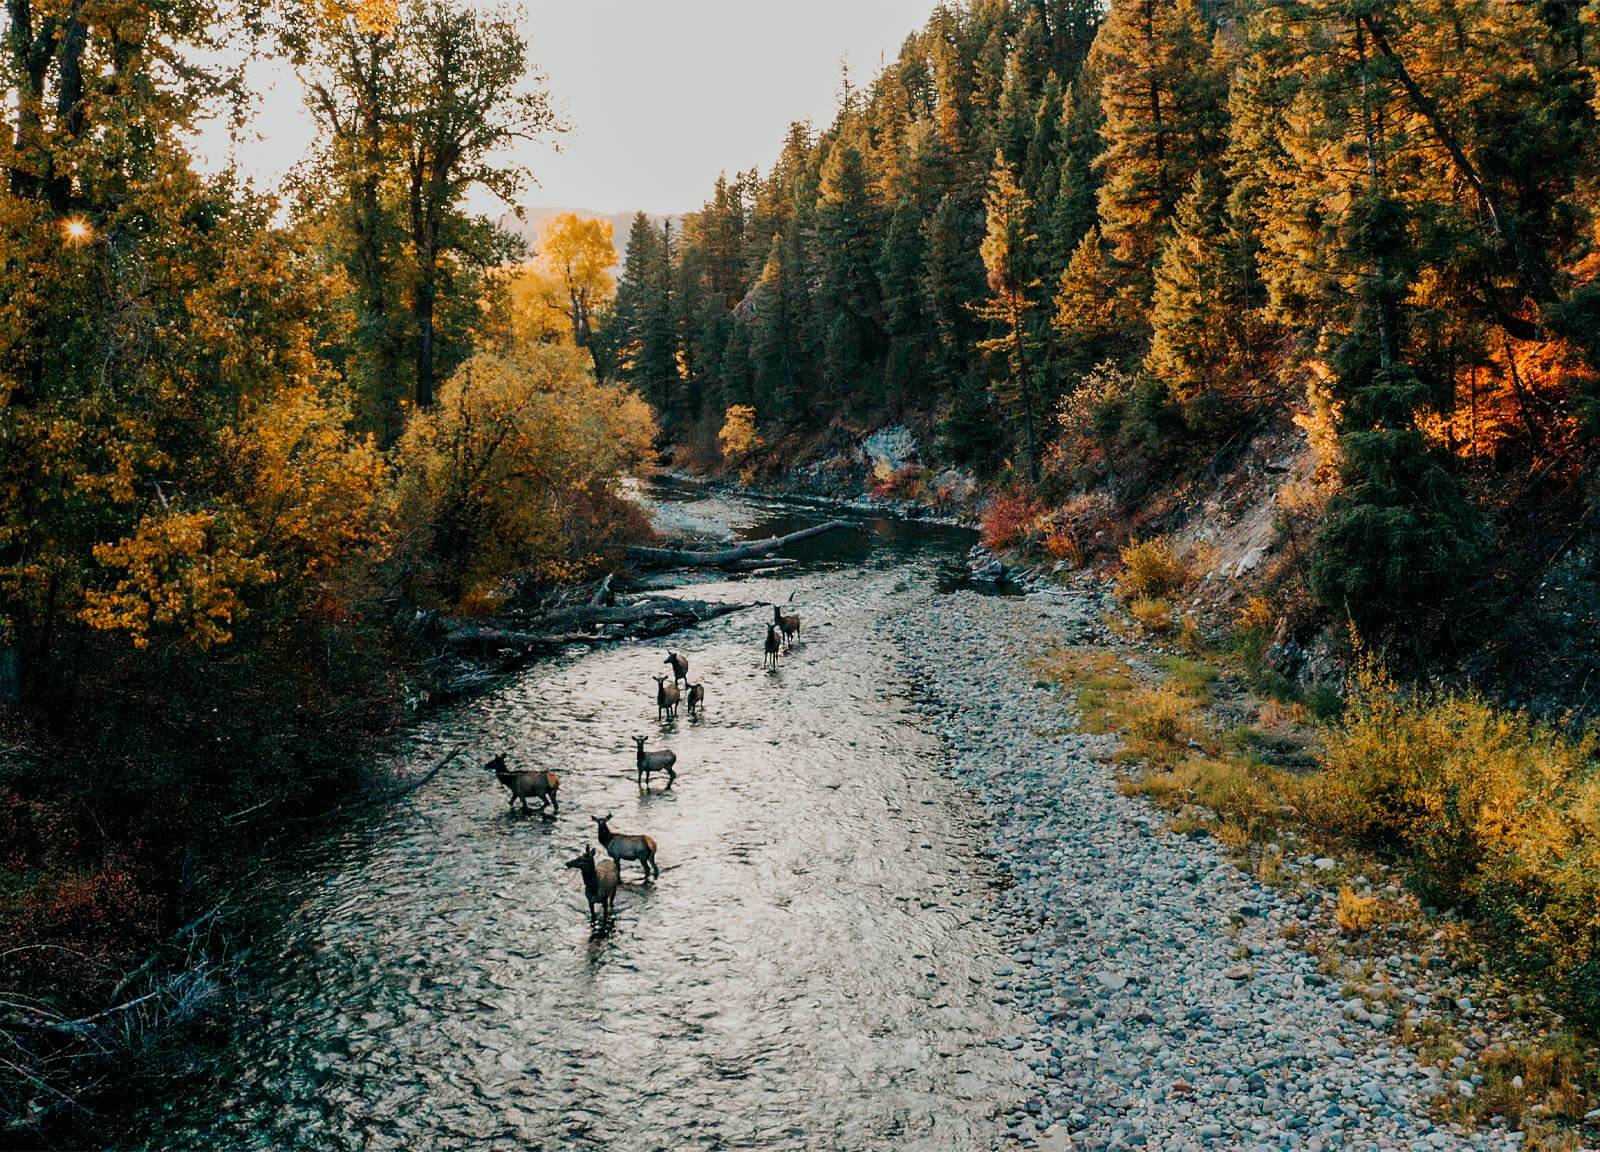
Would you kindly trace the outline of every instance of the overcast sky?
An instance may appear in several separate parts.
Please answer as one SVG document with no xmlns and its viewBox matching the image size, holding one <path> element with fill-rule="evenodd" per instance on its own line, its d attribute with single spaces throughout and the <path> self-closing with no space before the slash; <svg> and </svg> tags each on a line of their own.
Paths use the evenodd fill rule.
<svg viewBox="0 0 1600 1152">
<path fill-rule="evenodd" d="M 863 86 L 931 12 L 937 0 L 525 0 L 532 62 L 547 76 L 552 97 L 571 129 L 552 147 L 528 147 L 520 155 L 540 181 L 525 202 L 610 213 L 639 210 L 672 214 L 699 208 L 719 172 L 771 166 L 788 123 L 802 118 L 825 124 L 836 111 L 841 57 L 849 60 L 853 82 Z M 235 156 L 259 186 L 269 187 L 306 152 L 313 133 L 293 71 L 269 61 L 252 65 L 249 79 L 264 98 Z M 230 147 L 226 129 L 217 124 L 202 137 L 199 149 L 208 164 L 224 163 Z"/>
</svg>

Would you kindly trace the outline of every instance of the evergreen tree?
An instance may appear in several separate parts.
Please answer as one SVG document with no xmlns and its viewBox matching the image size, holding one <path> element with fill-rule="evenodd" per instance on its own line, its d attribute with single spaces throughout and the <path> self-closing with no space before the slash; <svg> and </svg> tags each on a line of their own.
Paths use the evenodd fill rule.
<svg viewBox="0 0 1600 1152">
<path fill-rule="evenodd" d="M 882 308 L 876 265 L 882 242 L 877 209 L 872 200 L 862 153 L 850 142 L 835 146 L 823 171 L 816 217 L 816 236 L 820 251 L 821 280 L 815 302 L 822 344 L 825 379 L 834 396 L 877 401 L 883 351 Z"/>
<path fill-rule="evenodd" d="M 1231 215 L 1225 182 L 1216 175 L 1201 171 L 1195 175 L 1189 194 L 1181 201 L 1155 273 L 1155 289 L 1151 311 L 1152 341 L 1144 366 L 1182 404 L 1189 426 L 1213 443 L 1223 439 L 1237 423 L 1242 411 L 1242 395 L 1254 390 L 1262 367 L 1262 337 L 1252 302 L 1252 245 L 1247 231 Z"/>
<path fill-rule="evenodd" d="M 1118 269 L 1123 288 L 1141 305 L 1148 300 L 1152 270 L 1168 221 L 1196 171 L 1220 157 L 1226 128 L 1226 81 L 1212 65 L 1209 30 L 1194 0 L 1116 0 L 1096 41 L 1102 87 L 1104 153 L 1099 157 L 1104 179 L 1099 191 L 1099 225 Z"/>
<path fill-rule="evenodd" d="M 1017 182 L 1014 170 L 997 149 L 985 206 L 986 234 L 980 249 L 990 294 L 978 311 L 998 331 L 979 346 L 1002 361 L 991 385 L 1002 404 L 1020 423 L 1029 474 L 1036 482 L 1040 475 L 1045 407 L 1041 392 L 1032 323 L 1038 278 L 1032 275 L 1031 248 L 1037 237 L 1028 229 L 1032 206 Z"/>
<path fill-rule="evenodd" d="M 904 403 L 926 382 L 924 378 L 932 333 L 922 284 L 926 258 L 920 215 L 912 199 L 902 199 L 892 215 L 878 263 L 889 352 L 884 374 L 885 394 L 895 407 Z"/>
</svg>

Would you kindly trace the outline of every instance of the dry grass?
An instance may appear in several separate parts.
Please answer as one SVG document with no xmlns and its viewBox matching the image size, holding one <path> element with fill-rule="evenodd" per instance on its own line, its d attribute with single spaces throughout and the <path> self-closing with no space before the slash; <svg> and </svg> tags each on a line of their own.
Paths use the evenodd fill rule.
<svg viewBox="0 0 1600 1152">
<path fill-rule="evenodd" d="M 1349 887 L 1342 887 L 1335 910 L 1335 918 L 1341 932 L 1352 937 L 1364 935 L 1378 925 L 1380 920 L 1381 902 L 1376 896 L 1357 893 Z"/>
<path fill-rule="evenodd" d="M 1162 536 L 1146 541 L 1133 541 L 1121 550 L 1122 570 L 1116 582 L 1119 597 L 1130 602 L 1142 599 L 1162 599 L 1180 591 L 1192 576 L 1188 562 L 1177 553 L 1170 540 Z"/>
<path fill-rule="evenodd" d="M 1129 603 L 1128 610 L 1136 623 L 1148 633 L 1163 634 L 1172 631 L 1174 627 L 1174 611 L 1171 604 L 1165 599 L 1146 597 L 1139 597 Z"/>
<path fill-rule="evenodd" d="M 1114 653 L 1106 650 L 1059 647 L 1052 650 L 1035 663 L 1036 672 L 1057 683 L 1071 694 L 1079 712 L 1081 730 L 1094 735 L 1122 730 L 1124 722 L 1124 701 L 1140 687 L 1125 662 Z"/>
</svg>

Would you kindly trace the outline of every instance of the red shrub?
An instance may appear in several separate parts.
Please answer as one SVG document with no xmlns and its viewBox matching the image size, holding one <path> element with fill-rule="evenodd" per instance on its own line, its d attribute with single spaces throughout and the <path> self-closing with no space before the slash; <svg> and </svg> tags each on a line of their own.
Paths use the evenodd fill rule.
<svg viewBox="0 0 1600 1152">
<path fill-rule="evenodd" d="M 984 544 L 994 550 L 1013 548 L 1028 542 L 1037 530 L 1037 522 L 1041 508 L 1031 493 L 1014 490 L 994 496 L 984 510 L 981 522 L 981 537 Z"/>
</svg>

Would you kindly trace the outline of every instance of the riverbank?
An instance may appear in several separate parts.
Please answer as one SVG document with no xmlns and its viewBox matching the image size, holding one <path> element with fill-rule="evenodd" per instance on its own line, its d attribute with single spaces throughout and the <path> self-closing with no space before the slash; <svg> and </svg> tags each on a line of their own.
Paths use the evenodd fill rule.
<svg viewBox="0 0 1600 1152">
<path fill-rule="evenodd" d="M 997 900 L 1013 956 L 995 969 L 995 994 L 1033 1018 L 1034 1031 L 1016 1039 L 1036 1075 L 1033 1097 L 1010 1121 L 1015 1141 L 1047 1148 L 1493 1149 L 1585 1147 L 1576 1129 L 1546 1130 L 1538 1103 L 1521 1116 L 1527 1131 L 1513 1130 L 1507 1117 L 1479 1113 L 1487 1126 L 1463 1125 L 1485 1083 L 1492 1053 L 1538 1037 L 1538 1018 L 1520 1024 L 1414 952 L 1368 955 L 1352 963 L 1318 943 L 1335 934 L 1341 863 L 1305 854 L 1286 840 L 1271 884 L 1241 870 L 1215 839 L 1180 834 L 1166 813 L 1120 789 L 1116 736 L 1083 733 L 1068 698 L 1040 672 L 1039 661 L 1057 646 L 1139 658 L 1105 623 L 1110 602 L 1093 586 L 1083 584 L 1064 596 L 1005 600 L 964 593 L 925 602 L 893 625 L 907 670 L 926 695 L 922 710 L 936 725 L 956 780 L 979 796 L 991 821 L 994 851 L 1014 882 Z"/>
</svg>

